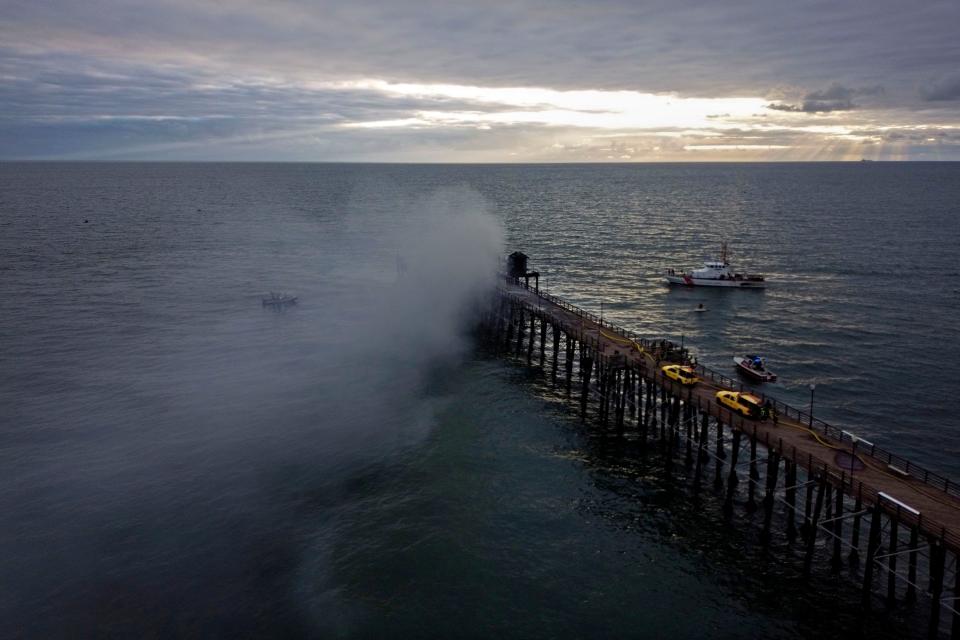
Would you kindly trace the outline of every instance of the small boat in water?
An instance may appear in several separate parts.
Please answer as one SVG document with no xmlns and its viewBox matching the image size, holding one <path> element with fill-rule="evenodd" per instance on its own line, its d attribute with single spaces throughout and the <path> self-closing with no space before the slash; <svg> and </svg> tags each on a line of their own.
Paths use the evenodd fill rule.
<svg viewBox="0 0 960 640">
<path fill-rule="evenodd" d="M 695 269 L 690 273 L 668 269 L 665 275 L 669 284 L 689 286 L 732 287 L 741 288 L 765 288 L 764 276 L 757 274 L 746 274 L 736 273 L 729 264 L 727 243 L 723 242 L 721 246 L 721 254 L 718 260 L 704 262 L 703 268 Z"/>
<path fill-rule="evenodd" d="M 764 358 L 758 355 L 748 355 L 741 357 L 734 357 L 733 359 L 739 373 L 756 382 L 775 382 L 777 379 L 777 375 L 766 368 L 766 363 Z"/>
<path fill-rule="evenodd" d="M 270 292 L 268 296 L 262 298 L 262 302 L 263 306 L 272 306 L 277 307 L 296 304 L 298 297 L 283 293 Z"/>
</svg>

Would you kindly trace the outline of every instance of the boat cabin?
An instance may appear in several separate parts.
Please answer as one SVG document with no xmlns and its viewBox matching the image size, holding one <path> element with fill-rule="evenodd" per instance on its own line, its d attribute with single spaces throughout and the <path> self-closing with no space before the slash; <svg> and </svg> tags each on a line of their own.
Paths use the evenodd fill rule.
<svg viewBox="0 0 960 640">
<path fill-rule="evenodd" d="M 718 261 L 715 262 L 704 262 L 703 268 L 694 270 L 691 277 L 705 279 L 724 279 L 733 277 L 726 263 Z"/>
</svg>

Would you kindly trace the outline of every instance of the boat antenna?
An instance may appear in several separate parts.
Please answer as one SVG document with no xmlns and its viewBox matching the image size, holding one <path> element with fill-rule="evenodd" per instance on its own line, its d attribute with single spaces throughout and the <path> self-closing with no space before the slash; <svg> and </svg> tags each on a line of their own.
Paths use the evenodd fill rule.
<svg viewBox="0 0 960 640">
<path fill-rule="evenodd" d="M 728 262 L 728 245 L 726 241 L 721 241 L 721 254 L 720 258 L 722 263 L 727 266 Z"/>
</svg>

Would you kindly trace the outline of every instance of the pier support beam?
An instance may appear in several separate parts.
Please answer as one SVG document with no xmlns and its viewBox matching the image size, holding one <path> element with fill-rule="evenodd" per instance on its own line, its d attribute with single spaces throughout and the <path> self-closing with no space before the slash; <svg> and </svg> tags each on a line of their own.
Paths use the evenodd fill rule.
<svg viewBox="0 0 960 640">
<path fill-rule="evenodd" d="M 815 547 L 815 540 L 817 535 L 820 513 L 823 506 L 825 490 L 826 490 L 826 478 L 820 478 L 817 493 L 816 500 L 810 524 L 805 555 L 804 559 L 803 572 L 804 577 L 809 577 L 811 571 L 813 554 Z"/>
<path fill-rule="evenodd" d="M 797 474 L 797 466 L 795 461 L 789 460 L 785 462 L 785 479 L 786 489 L 785 494 L 787 505 L 787 518 L 786 535 L 789 542 L 792 543 L 796 540 L 797 535 L 796 522 L 796 496 Z"/>
<path fill-rule="evenodd" d="M 581 353 L 580 362 L 581 390 L 580 404 L 581 414 L 581 419 L 584 420 L 586 416 L 589 394 L 590 382 L 593 366 L 593 360 L 592 356 Z"/>
<path fill-rule="evenodd" d="M 928 627 L 928 638 L 933 640 L 939 637 L 940 617 L 941 601 L 944 581 L 946 554 L 945 547 L 938 541 L 931 541 L 930 551 L 931 605 Z"/>
<path fill-rule="evenodd" d="M 645 447 L 646 441 L 646 427 L 644 405 L 644 388 L 646 381 L 642 376 L 638 379 L 637 390 L 637 404 L 638 408 L 637 415 L 637 429 L 640 435 L 641 445 Z"/>
<path fill-rule="evenodd" d="M 871 518 L 867 543 L 867 552 L 863 578 L 861 607 L 864 612 L 869 610 L 871 605 L 871 595 L 876 552 L 880 545 L 881 539 L 881 524 L 880 520 L 881 514 L 879 506 L 875 505 L 871 510 Z"/>
<path fill-rule="evenodd" d="M 845 473 L 841 472 L 841 485 L 835 490 L 835 505 L 831 530 L 833 537 L 833 553 L 831 561 L 832 568 L 835 573 L 839 572 L 843 564 L 841 543 L 842 541 L 844 516 L 844 499 Z"/>
<path fill-rule="evenodd" d="M 666 434 L 667 422 L 668 398 L 666 388 L 661 385 L 660 390 L 660 408 L 659 435 L 662 445 L 662 441 Z"/>
<path fill-rule="evenodd" d="M 671 396 L 668 400 L 670 404 L 669 411 L 669 425 L 667 435 L 665 461 L 666 473 L 668 481 L 672 479 L 674 458 L 674 453 L 680 413 L 680 398 Z"/>
<path fill-rule="evenodd" d="M 599 399 L 600 403 L 599 410 L 599 421 L 602 427 L 606 427 L 608 423 L 607 417 L 607 413 L 610 390 L 610 370 L 602 357 L 598 362 Z"/>
<path fill-rule="evenodd" d="M 614 392 L 617 403 L 617 435 L 623 436 L 623 419 L 626 412 L 627 394 L 627 388 L 630 384 L 629 375 L 629 370 L 625 369 L 621 369 L 617 371 L 617 380 L 614 388 Z"/>
<path fill-rule="evenodd" d="M 886 603 L 887 607 L 892 608 L 896 603 L 896 577 L 898 538 L 898 529 L 899 523 L 896 517 L 891 517 L 890 520 L 888 552 L 888 579 Z"/>
<path fill-rule="evenodd" d="M 547 324 L 544 317 L 542 315 L 539 319 L 540 325 L 540 341 L 539 345 L 540 359 L 539 357 L 541 370 L 545 367 L 545 362 L 546 344 L 547 340 L 546 333 Z"/>
<path fill-rule="evenodd" d="M 755 496 L 756 486 L 759 481 L 759 473 L 757 465 L 757 444 L 756 433 L 750 439 L 750 460 L 748 478 L 748 497 L 746 505 L 746 510 L 750 513 L 754 512 L 757 507 Z"/>
<path fill-rule="evenodd" d="M 553 384 L 556 384 L 558 365 L 559 351 L 559 347 L 561 332 L 559 325 L 552 325 L 553 339 L 553 349 L 551 371 L 551 377 Z"/>
<path fill-rule="evenodd" d="M 718 419 L 716 422 L 716 455 L 715 470 L 714 487 L 718 490 L 722 488 L 723 484 L 723 460 L 727 457 L 724 450 L 723 433 L 723 423 Z"/>
<path fill-rule="evenodd" d="M 729 516 L 733 510 L 733 500 L 735 491 L 739 481 L 737 474 L 737 463 L 742 433 L 740 430 L 734 430 L 731 451 L 730 469 L 727 479 L 727 488 L 724 505 L 724 512 Z"/>
<path fill-rule="evenodd" d="M 536 319 L 535 315 L 531 313 L 530 316 L 530 334 L 527 349 L 527 362 L 528 366 L 532 364 L 532 357 L 536 335 L 535 326 Z"/>
<path fill-rule="evenodd" d="M 960 610 L 956 607 L 957 601 L 953 600 L 954 605 L 952 614 L 951 631 L 951 639 L 956 640 L 960 639 Z M 954 587 L 953 591 L 955 596 L 960 593 L 960 557 L 955 556 L 954 565 Z"/>
<path fill-rule="evenodd" d="M 772 448 L 768 450 L 768 460 L 766 474 L 766 491 L 763 499 L 764 513 L 764 519 L 761 540 L 762 544 L 768 544 L 770 540 L 770 534 L 774 502 L 774 497 L 779 474 L 780 453 Z"/>
<path fill-rule="evenodd" d="M 653 411 L 655 399 L 655 389 L 652 380 L 646 380 L 646 397 L 642 433 L 642 437 L 646 440 L 651 420 L 656 418 L 653 417 Z"/>
<path fill-rule="evenodd" d="M 848 557 L 848 561 L 851 565 L 855 566 L 859 564 L 859 554 L 860 534 L 862 515 L 862 485 L 858 485 L 857 496 L 855 501 L 854 510 L 855 513 L 851 541 L 852 548 Z"/>
<path fill-rule="evenodd" d="M 524 339 L 525 329 L 525 317 L 523 307 L 518 310 L 518 331 L 515 352 L 517 357 L 521 356 Z"/>
<path fill-rule="evenodd" d="M 697 450 L 694 480 L 694 493 L 699 493 L 701 486 L 701 477 L 702 469 L 706 456 L 706 449 L 708 445 L 708 414 L 703 413 L 701 419 L 701 427 Z"/>
<path fill-rule="evenodd" d="M 814 485 L 815 483 L 811 482 L 812 478 L 812 467 L 808 465 L 806 475 L 806 484 L 804 515 L 804 521 L 801 526 L 801 533 L 805 541 L 810 534 L 810 525 L 812 513 Z"/>
<path fill-rule="evenodd" d="M 905 602 L 910 605 L 915 604 L 917 598 L 916 589 L 917 574 L 918 538 L 919 534 L 918 527 L 912 526 L 910 529 L 910 533 L 908 561 L 908 581 Z"/>
</svg>

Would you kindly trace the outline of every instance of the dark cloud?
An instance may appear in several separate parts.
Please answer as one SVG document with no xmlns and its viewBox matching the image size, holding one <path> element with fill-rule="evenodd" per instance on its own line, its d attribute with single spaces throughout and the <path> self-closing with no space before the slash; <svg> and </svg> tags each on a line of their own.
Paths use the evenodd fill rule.
<svg viewBox="0 0 960 640">
<path fill-rule="evenodd" d="M 951 101 L 960 100 L 960 73 L 943 78 L 937 82 L 921 88 L 920 93 L 921 97 L 926 101 Z"/>
<path fill-rule="evenodd" d="M 914 143 L 931 142 L 936 142 L 944 144 L 960 144 L 960 131 L 953 129 L 946 129 L 934 127 L 903 127 L 890 130 L 875 130 L 865 129 L 857 133 L 863 136 L 870 136 L 878 140 L 886 142 L 901 142 L 905 141 Z"/>
<path fill-rule="evenodd" d="M 958 119 L 930 102 L 956 99 L 960 44 L 952 26 L 960 23 L 960 4 L 953 0 L 927 0 L 922 12 L 900 0 L 875 0 L 868 4 L 805 0 L 779 3 L 759 0 L 706 3 L 701 0 L 521 0 L 456 3 L 440 0 L 353 1 L 311 0 L 163 0 L 135 4 L 124 0 L 7 0 L 0 15 L 0 157 L 19 157 L 102 149 L 105 140 L 119 149 L 126 139 L 137 145 L 180 144 L 193 135 L 199 142 L 284 135 L 297 129 L 311 132 L 343 122 L 410 118 L 420 109 L 494 111 L 496 106 L 460 100 L 421 99 L 366 91 L 323 89 L 323 82 L 376 77 L 394 82 L 673 92 L 686 97 L 761 97 L 772 86 L 827 88 L 771 102 L 770 110 L 801 113 L 834 113 L 836 118 L 854 117 L 881 102 L 867 99 L 881 82 L 888 89 L 882 103 L 918 118 Z M 405 133 L 352 131 L 321 134 L 339 150 L 349 148 L 346 140 L 411 140 Z M 918 93 L 917 77 L 944 78 Z M 473 144 L 482 145 L 492 136 L 474 135 Z M 722 120 L 725 107 L 718 107 L 715 120 Z"/>
<path fill-rule="evenodd" d="M 951 0 L 928 0 L 922 13 L 898 0 L 876 0 L 868 5 L 814 1 L 779 3 L 757 0 L 710 3 L 694 0 L 601 0 L 589 4 L 568 0 L 514 0 L 509 2 L 453 3 L 438 0 L 354 1 L 278 0 L 268 3 L 251 0 L 172 0 L 132 4 L 119 0 L 47 0 L 43 2 L 13 1 L 0 20 L 0 41 L 29 50 L 60 48 L 128 59 L 144 58 L 178 64 L 321 75 L 374 75 L 398 80 L 572 88 L 639 89 L 701 95 L 736 95 L 748 88 L 756 94 L 781 81 L 808 87 L 832 81 L 894 84 L 922 69 L 926 73 L 946 72 L 956 66 L 958 47 L 951 26 L 960 22 L 960 7 Z"/>
<path fill-rule="evenodd" d="M 837 111 L 847 111 L 860 108 L 853 100 L 856 96 L 872 96 L 884 94 L 884 88 L 878 85 L 871 87 L 850 88 L 834 83 L 824 90 L 814 91 L 805 95 L 800 104 L 793 104 L 784 102 L 772 103 L 766 106 L 770 109 L 789 112 L 812 113 L 827 113 Z"/>
</svg>

